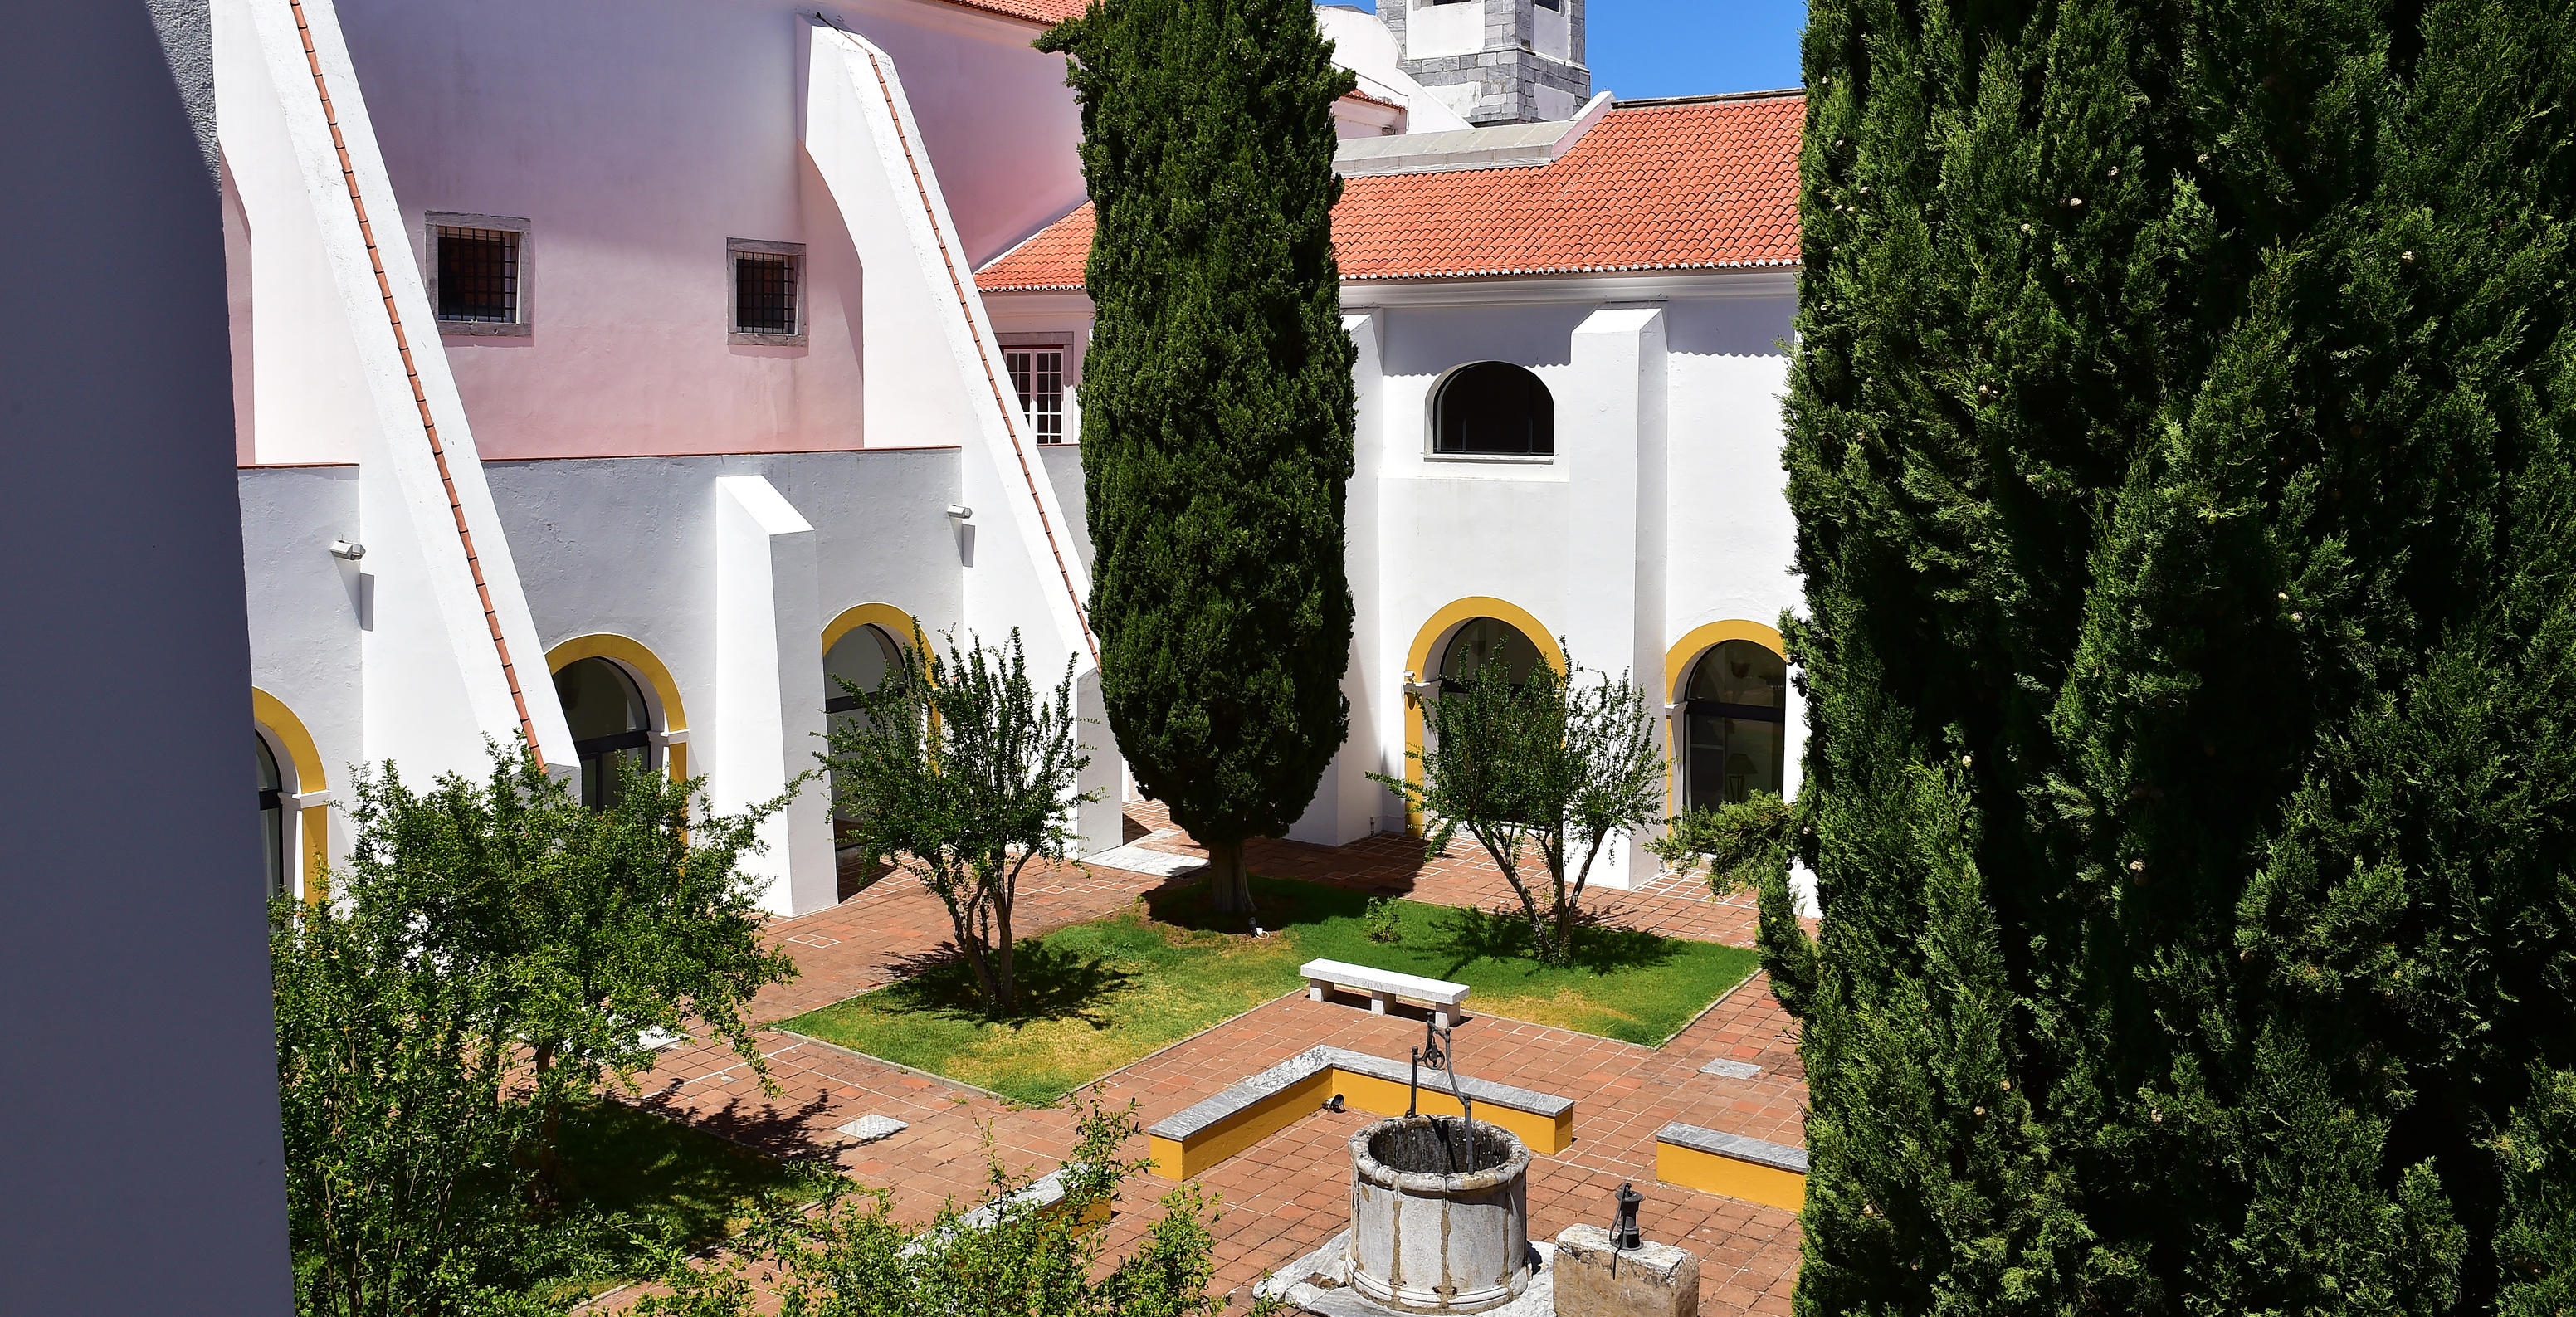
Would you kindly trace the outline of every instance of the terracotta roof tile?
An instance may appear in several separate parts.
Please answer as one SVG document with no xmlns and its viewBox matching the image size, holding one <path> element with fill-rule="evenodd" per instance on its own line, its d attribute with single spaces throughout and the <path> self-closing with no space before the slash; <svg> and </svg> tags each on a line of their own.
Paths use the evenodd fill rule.
<svg viewBox="0 0 2576 1317">
<path fill-rule="evenodd" d="M 1613 109 L 1561 158 L 1544 166 L 1386 175 L 1348 179 L 1335 215 L 1336 252 L 1345 281 L 1641 271 L 1795 264 L 1799 258 L 1798 154 L 1804 99 L 1795 93 L 1756 98 L 1639 105 Z M 1079 289 L 1095 223 L 1087 203 L 977 272 L 984 291 Z"/>
<path fill-rule="evenodd" d="M 943 3 L 1000 14 L 1050 26 L 1068 19 L 1081 16 L 1085 10 L 1087 0 L 937 0 Z"/>
</svg>

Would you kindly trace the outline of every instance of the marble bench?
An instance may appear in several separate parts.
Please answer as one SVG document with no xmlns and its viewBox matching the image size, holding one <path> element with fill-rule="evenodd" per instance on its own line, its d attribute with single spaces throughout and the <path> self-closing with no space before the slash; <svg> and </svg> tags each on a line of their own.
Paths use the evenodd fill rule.
<svg viewBox="0 0 2576 1317">
<path fill-rule="evenodd" d="M 1803 1149 L 1675 1122 L 1665 1125 L 1656 1135 L 1657 1177 L 1662 1182 L 1728 1196 L 1796 1212 L 1802 1209 L 1808 1161 Z"/>
<path fill-rule="evenodd" d="M 1196 1175 L 1275 1133 L 1292 1126 L 1338 1095 L 1347 1107 L 1389 1116 L 1401 1115 L 1414 1097 L 1408 1061 L 1386 1059 L 1322 1045 L 1287 1059 L 1147 1128 L 1149 1148 L 1157 1173 L 1176 1180 Z M 1573 1143 L 1573 1100 L 1470 1077 L 1459 1077 L 1458 1089 L 1473 1103 L 1478 1121 L 1509 1130 L 1539 1155 L 1556 1155 Z M 1460 1115 L 1447 1072 L 1421 1071 L 1417 1109 L 1427 1115 Z"/>
<path fill-rule="evenodd" d="M 1398 997 L 1425 1002 L 1433 1007 L 1437 1027 L 1451 1028 L 1456 1009 L 1471 992 L 1467 985 L 1325 959 L 1316 959 L 1302 965 L 1301 974 L 1308 981 L 1310 999 L 1322 1002 L 1329 987 L 1340 986 L 1369 993 L 1372 1014 L 1385 1014 L 1390 1001 Z"/>
</svg>

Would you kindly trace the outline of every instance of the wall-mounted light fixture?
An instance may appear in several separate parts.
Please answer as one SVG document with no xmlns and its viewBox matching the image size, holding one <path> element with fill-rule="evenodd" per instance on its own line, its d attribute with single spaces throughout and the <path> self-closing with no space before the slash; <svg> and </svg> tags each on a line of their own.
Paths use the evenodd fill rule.
<svg viewBox="0 0 2576 1317">
<path fill-rule="evenodd" d="M 961 504 L 951 503 L 946 510 L 946 516 L 960 521 L 971 519 L 973 513 L 971 507 Z"/>
<path fill-rule="evenodd" d="M 329 548 L 329 552 L 335 557 L 348 561 L 354 562 L 364 557 L 366 550 L 364 545 L 343 539 L 334 539 Z"/>
</svg>

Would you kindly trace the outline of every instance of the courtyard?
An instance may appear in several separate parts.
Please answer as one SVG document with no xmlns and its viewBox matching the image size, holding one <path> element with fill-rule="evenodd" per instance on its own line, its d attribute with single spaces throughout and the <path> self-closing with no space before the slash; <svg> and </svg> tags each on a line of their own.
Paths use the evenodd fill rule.
<svg viewBox="0 0 2576 1317">
<path fill-rule="evenodd" d="M 773 1026 L 886 986 L 933 955 L 950 934 L 936 900 L 899 877 L 865 886 L 835 907 L 771 925 L 776 942 L 796 956 L 802 975 L 759 998 L 763 1054 L 781 1093 L 768 1098 L 750 1069 L 723 1049 L 680 1043 L 642 1080 L 641 1106 L 775 1156 L 829 1157 L 858 1184 L 891 1192 L 899 1216 L 926 1221 L 944 1201 L 974 1202 L 985 1192 L 988 1154 L 1027 1175 L 1049 1172 L 1069 1153 L 1075 1133 L 1069 1103 L 1039 1106 Z M 1699 1255 L 1703 1314 L 1786 1313 L 1798 1262 L 1797 1215 L 1784 1209 L 1656 1181 L 1656 1132 L 1672 1122 L 1799 1147 L 1805 1087 L 1792 1028 L 1758 972 L 1736 984 L 1658 1047 L 1485 1013 L 1472 995 L 1452 1036 L 1458 1074 L 1573 1100 L 1575 1141 L 1560 1154 L 1536 1157 L 1529 1178 L 1529 1236 L 1546 1240 L 1573 1223 L 1606 1224 L 1623 1181 L 1645 1194 L 1644 1233 Z M 1425 1039 L 1426 1012 L 1407 1004 L 1373 1016 L 1363 997 L 1313 1001 L 1299 988 L 1124 1064 L 1075 1092 L 1121 1106 L 1132 1099 L 1148 1127 L 1300 1052 L 1327 1045 L 1400 1062 Z M 1321 1246 L 1348 1225 L 1349 1137 L 1376 1114 L 1320 1108 L 1194 1177 L 1219 1200 L 1217 1289 L 1242 1308 L 1255 1282 Z M 1510 895 L 1483 854 L 1462 846 L 1426 863 L 1417 839 L 1381 835 L 1339 848 L 1257 841 L 1248 859 L 1255 872 L 1436 905 L 1493 907 Z M 1019 932 L 1028 938 L 1124 912 L 1187 888 L 1194 876 L 1173 871 L 1199 852 L 1151 803 L 1127 806 L 1128 846 L 1107 856 L 1139 867 L 1094 863 L 1023 876 Z M 1609 925 L 1698 942 L 1750 946 L 1755 918 L 1749 902 L 1711 902 L 1698 884 L 1666 880 L 1639 892 L 1587 892 Z M 1174 1185 L 1149 1172 L 1130 1185 L 1105 1240 L 1114 1253 L 1141 1237 L 1152 1202 Z M 872 1114 L 904 1123 L 893 1136 L 862 1144 L 839 1128 Z"/>
</svg>

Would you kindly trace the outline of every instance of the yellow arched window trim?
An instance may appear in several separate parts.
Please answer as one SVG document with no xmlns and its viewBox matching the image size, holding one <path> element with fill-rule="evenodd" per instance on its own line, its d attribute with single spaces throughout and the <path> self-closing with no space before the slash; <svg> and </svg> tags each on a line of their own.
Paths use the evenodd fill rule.
<svg viewBox="0 0 2576 1317">
<path fill-rule="evenodd" d="M 1761 645 L 1786 661 L 1785 639 L 1775 627 L 1746 619 L 1727 619 L 1707 623 L 1692 629 L 1669 648 L 1664 664 L 1663 698 L 1667 704 L 1677 702 L 1681 686 L 1688 678 L 1692 665 L 1707 651 L 1726 641 L 1743 640 Z M 1668 812 L 1676 808 L 1676 770 L 1680 757 L 1680 748 L 1675 742 L 1677 723 L 1672 717 L 1663 719 L 1667 762 L 1666 783 Z"/>
<path fill-rule="evenodd" d="M 912 648 L 917 636 L 926 639 L 928 633 L 912 615 L 895 605 L 879 602 L 857 604 L 841 612 L 823 630 L 821 642 L 822 653 L 827 655 L 838 642 L 861 626 L 874 625 L 883 630 L 902 647 Z"/>
<path fill-rule="evenodd" d="M 1516 628 L 1539 648 L 1541 658 L 1560 674 L 1566 670 L 1566 659 L 1552 631 L 1527 610 L 1499 598 L 1472 595 L 1455 601 L 1435 611 L 1417 634 L 1408 652 L 1406 682 L 1428 682 L 1432 651 L 1443 636 L 1462 623 L 1481 617 L 1492 617 Z M 1419 758 L 1426 732 L 1419 694 L 1407 689 L 1404 700 L 1406 758 L 1402 770 L 1407 781 L 1420 782 Z M 1423 833 L 1422 815 L 1408 804 L 1406 829 L 1417 836 Z"/>
<path fill-rule="evenodd" d="M 680 737 L 667 743 L 668 770 L 674 781 L 686 780 L 688 756 L 685 737 L 689 724 L 677 683 L 663 661 L 640 641 L 615 633 L 596 633 L 563 640 L 546 652 L 549 673 L 556 673 L 584 658 L 605 658 L 618 662 L 643 679 L 653 690 L 665 724 L 661 731 L 663 738 Z"/>
<path fill-rule="evenodd" d="M 295 779 L 294 795 L 304 796 L 328 790 L 325 766 L 309 730 L 283 701 L 254 685 L 252 692 L 254 721 L 266 729 L 285 750 Z M 303 861 L 297 879 L 303 899 L 314 900 L 320 895 L 313 880 L 328 863 L 328 806 L 317 804 L 301 808 L 298 819 L 299 858 Z"/>
</svg>

